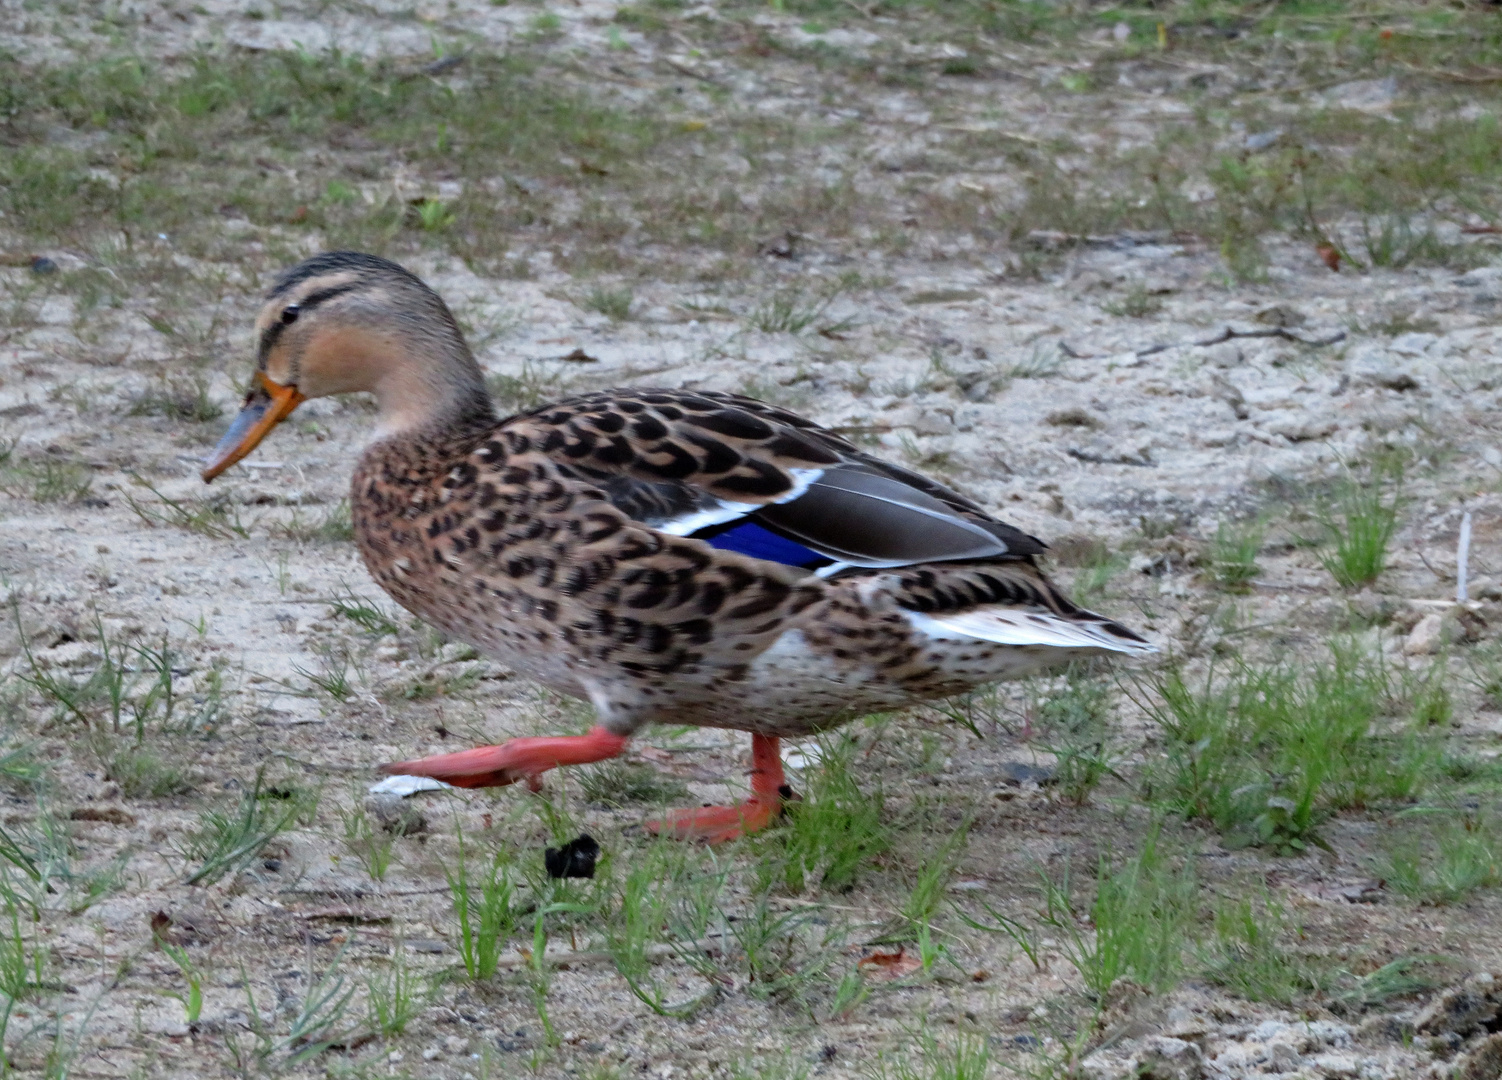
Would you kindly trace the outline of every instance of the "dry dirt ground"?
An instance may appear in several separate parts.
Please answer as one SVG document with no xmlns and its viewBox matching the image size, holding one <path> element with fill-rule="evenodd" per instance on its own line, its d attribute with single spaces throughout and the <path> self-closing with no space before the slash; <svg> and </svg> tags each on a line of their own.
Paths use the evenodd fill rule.
<svg viewBox="0 0 1502 1080">
<path fill-rule="evenodd" d="M 1502 1071 L 1496 755 L 1502 730 L 1502 458 L 1495 441 L 1502 359 L 1498 112 L 1502 16 L 1486 4 L 839 2 L 712 3 L 48 2 L 0 2 L 0 562 L 4 593 L 0 992 L 6 1070 L 60 1076 L 806 1077 L 1495 1077 Z M 744 737 L 658 728 L 636 742 L 626 767 L 551 776 L 546 789 L 370 797 L 379 762 L 589 723 L 586 713 L 414 623 L 371 584 L 349 539 L 346 479 L 372 425 L 367 401 L 313 402 L 210 490 L 196 478 L 252 367 L 248 326 L 270 275 L 302 256 L 336 245 L 378 250 L 412 266 L 454 306 L 507 410 L 580 389 L 650 384 L 744 391 L 782 403 L 949 482 L 1052 545 L 1058 578 L 1162 646 L 1154 663 L 1008 687 L 909 715 L 873 717 L 788 755 L 804 804 L 767 836 L 711 852 L 652 844 L 638 827 L 659 802 L 721 800 L 744 788 Z M 549 880 L 542 851 L 587 830 L 604 850 L 594 879 Z M 1458 537 L 1470 513 L 1469 604 L 1456 608 Z M 1373 531 L 1387 564 L 1369 581 L 1358 550 Z"/>
</svg>

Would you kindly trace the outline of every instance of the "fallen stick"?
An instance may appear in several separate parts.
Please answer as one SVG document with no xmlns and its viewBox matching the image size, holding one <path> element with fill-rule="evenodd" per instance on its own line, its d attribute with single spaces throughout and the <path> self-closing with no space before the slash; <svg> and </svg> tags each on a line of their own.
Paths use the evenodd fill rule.
<svg viewBox="0 0 1502 1080">
<path fill-rule="evenodd" d="M 1346 330 L 1337 330 L 1326 338 L 1312 339 L 1304 338 L 1283 327 L 1253 330 L 1239 330 L 1227 325 L 1220 333 L 1210 338 L 1182 344 L 1194 347 L 1207 347 L 1242 338 L 1267 338 L 1276 337 L 1311 347 L 1323 347 L 1345 340 Z M 1173 344 L 1159 344 L 1134 352 L 1140 358 L 1177 347 Z"/>
<path fill-rule="evenodd" d="M 1203 340 L 1175 343 L 1162 343 L 1131 351 L 1138 360 L 1177 347 L 1207 347 L 1242 338 L 1279 338 L 1310 347 L 1324 347 L 1343 341 L 1347 335 L 1345 330 L 1338 330 L 1323 338 L 1306 338 L 1294 333 L 1285 327 L 1249 330 L 1240 330 L 1227 326 L 1215 336 Z M 1059 346 L 1061 353 L 1072 359 L 1089 359 L 1111 354 L 1090 354 L 1077 352 L 1062 340 Z"/>
</svg>

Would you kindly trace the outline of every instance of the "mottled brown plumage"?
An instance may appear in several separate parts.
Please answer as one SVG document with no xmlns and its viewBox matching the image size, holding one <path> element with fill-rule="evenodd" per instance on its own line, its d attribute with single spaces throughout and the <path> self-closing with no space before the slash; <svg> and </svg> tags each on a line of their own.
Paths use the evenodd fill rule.
<svg viewBox="0 0 1502 1080">
<path fill-rule="evenodd" d="M 742 807 L 680 815 L 661 826 L 681 834 L 721 838 L 764 825 L 775 813 L 781 776 L 772 739 L 814 733 L 870 711 L 899 707 L 1091 655 L 1150 651 L 1131 630 L 1070 604 L 1034 564 L 1044 546 L 941 484 L 871 456 L 798 415 L 740 395 L 671 389 L 617 389 L 580 396 L 499 421 L 492 415 L 475 365 L 441 301 L 402 269 L 368 256 L 338 254 L 316 257 L 283 275 L 261 318 L 261 384 L 205 475 L 209 478 L 242 454 L 302 397 L 369 388 L 380 400 L 383 433 L 362 455 L 351 487 L 357 543 L 373 576 L 403 607 L 560 692 L 592 701 L 600 724 L 588 737 L 528 740 L 396 766 L 464 784 L 530 781 L 552 765 L 610 757 L 642 724 L 660 722 L 740 729 L 758 736 L 753 799 Z"/>
</svg>

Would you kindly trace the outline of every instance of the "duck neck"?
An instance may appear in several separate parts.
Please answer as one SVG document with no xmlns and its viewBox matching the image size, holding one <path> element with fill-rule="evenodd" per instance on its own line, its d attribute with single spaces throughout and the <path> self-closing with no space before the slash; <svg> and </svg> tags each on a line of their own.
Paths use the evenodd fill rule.
<svg viewBox="0 0 1502 1080">
<path fill-rule="evenodd" d="M 479 366 L 462 342 L 455 342 L 442 357 L 425 364 L 399 364 L 389 367 L 374 387 L 379 410 L 378 437 L 384 439 L 464 430 L 485 422 L 494 424 L 495 414 Z"/>
</svg>

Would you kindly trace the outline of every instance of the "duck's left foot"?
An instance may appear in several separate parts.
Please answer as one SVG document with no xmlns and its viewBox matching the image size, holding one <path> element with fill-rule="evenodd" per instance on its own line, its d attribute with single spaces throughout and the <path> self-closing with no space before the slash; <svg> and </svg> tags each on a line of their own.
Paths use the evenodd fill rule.
<svg viewBox="0 0 1502 1080">
<path fill-rule="evenodd" d="M 645 822 L 645 828 L 655 833 L 685 840 L 695 840 L 713 844 L 724 842 L 757 832 L 767 827 L 781 815 L 785 802 L 793 795 L 785 783 L 777 738 L 753 734 L 752 797 L 737 806 L 715 806 L 669 811 L 663 819 Z"/>
<path fill-rule="evenodd" d="M 391 775 L 413 775 L 431 777 L 459 787 L 501 786 L 524 780 L 534 791 L 540 787 L 540 773 L 559 766 L 591 763 L 616 757 L 624 748 L 628 739 L 597 725 L 583 736 L 532 737 L 514 739 L 498 746 L 480 747 L 455 753 L 384 765 L 381 770 Z"/>
</svg>

